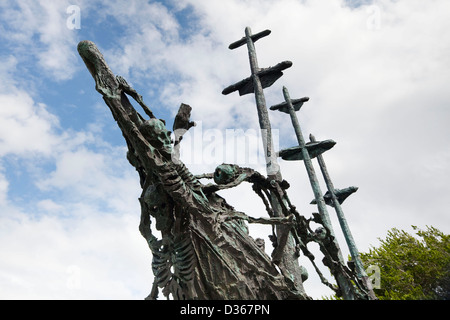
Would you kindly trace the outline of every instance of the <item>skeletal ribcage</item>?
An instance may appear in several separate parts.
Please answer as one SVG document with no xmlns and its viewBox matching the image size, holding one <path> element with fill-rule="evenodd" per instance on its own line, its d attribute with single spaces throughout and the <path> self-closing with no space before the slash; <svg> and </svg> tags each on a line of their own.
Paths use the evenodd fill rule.
<svg viewBox="0 0 450 320">
<path fill-rule="evenodd" d="M 175 239 L 165 238 L 160 249 L 153 252 L 153 256 L 152 267 L 155 278 L 155 281 L 159 288 L 163 288 L 162 293 L 167 297 L 171 294 L 173 299 L 182 299 L 191 298 L 192 281 L 194 277 L 195 264 L 196 260 L 195 254 L 189 233 L 185 232 L 180 238 L 180 236 Z"/>
</svg>

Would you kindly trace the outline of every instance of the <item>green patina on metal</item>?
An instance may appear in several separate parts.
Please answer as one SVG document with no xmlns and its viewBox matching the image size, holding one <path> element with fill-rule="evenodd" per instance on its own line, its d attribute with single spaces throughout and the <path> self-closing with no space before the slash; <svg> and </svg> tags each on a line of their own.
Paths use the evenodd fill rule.
<svg viewBox="0 0 450 320">
<path fill-rule="evenodd" d="M 78 44 L 78 51 L 95 82 L 95 87 L 109 108 L 122 133 L 128 148 L 127 158 L 139 175 L 142 192 L 139 198 L 141 209 L 140 231 L 152 253 L 153 285 L 147 299 L 157 299 L 160 293 L 171 299 L 239 299 L 243 300 L 288 299 L 310 299 L 302 285 L 308 278 L 308 270 L 297 262 L 301 254 L 307 257 L 323 283 L 345 299 L 376 299 L 358 260 L 358 253 L 340 205 L 355 189 L 338 190 L 333 187 L 321 155 L 335 145 L 333 140 L 305 142 L 296 113 L 309 98 L 291 100 L 287 89 L 283 88 L 284 102 L 270 108 L 290 115 L 299 145 L 276 153 L 273 146 L 271 126 L 263 89 L 268 88 L 283 75 L 283 71 L 293 65 L 288 60 L 269 68 L 259 68 L 254 43 L 270 34 L 270 29 L 255 34 L 247 27 L 243 38 L 231 44 L 230 50 L 247 45 L 251 76 L 223 90 L 223 95 L 238 91 L 240 95 L 254 93 L 259 124 L 262 133 L 267 177 L 253 169 L 231 164 L 219 164 L 214 172 L 194 176 L 179 158 L 183 135 L 196 124 L 190 120 L 191 106 L 182 103 L 175 118 L 173 127 L 174 141 L 163 119 L 159 119 L 144 102 L 142 96 L 121 77 L 113 74 L 94 42 L 83 41 Z M 308 218 L 298 212 L 288 195 L 289 183 L 282 178 L 280 167 L 277 161 L 278 155 L 287 160 L 302 160 L 305 165 L 319 212 Z M 253 217 L 238 211 L 216 192 L 234 187 L 248 183 L 264 205 L 268 217 Z M 335 207 L 356 265 L 356 271 L 345 264 L 326 209 L 327 204 Z M 249 235 L 247 223 L 272 225 L 271 239 L 273 250 L 269 256 L 263 239 L 254 239 Z M 328 281 L 316 264 L 315 258 L 308 248 L 310 242 L 319 244 L 324 263 L 335 277 L 337 285 Z M 322 195 L 312 162 L 312 158 L 317 158 L 328 187 L 328 193 Z M 144 117 L 130 104 L 129 97 L 135 100 L 144 112 Z M 152 222 L 160 234 L 159 238 L 153 234 Z M 214 183 L 203 184 L 201 179 L 212 179 Z"/>
<path fill-rule="evenodd" d="M 245 222 L 276 225 L 281 224 L 292 226 L 292 219 L 253 218 L 237 211 L 221 197 L 201 183 L 174 154 L 164 122 L 155 118 L 151 112 L 143 110 L 151 119 L 146 119 L 129 103 L 128 96 L 139 99 L 140 105 L 144 104 L 139 95 L 120 77 L 116 77 L 109 68 L 95 44 L 89 41 L 82 41 L 78 47 L 79 52 L 95 81 L 96 90 L 101 94 L 122 132 L 128 147 L 127 158 L 139 174 L 142 192 L 139 199 L 141 206 L 141 221 L 139 229 L 151 249 L 153 258 L 152 267 L 155 278 L 148 299 L 156 299 L 160 290 L 167 298 L 180 299 L 308 299 L 307 295 L 296 290 L 291 286 L 288 278 L 279 272 L 272 260 L 249 235 Z M 177 124 L 181 127 L 188 113 L 186 105 L 181 105 Z M 151 226 L 152 220 L 156 222 L 156 229 L 161 232 L 160 240 L 153 234 Z"/>
<path fill-rule="evenodd" d="M 325 141 L 306 143 L 304 147 L 308 150 L 308 153 L 311 159 L 315 158 L 325 152 L 332 148 L 337 143 L 332 140 L 325 140 Z M 282 158 L 283 160 L 292 161 L 304 160 L 303 152 L 301 146 L 298 146 L 286 149 L 285 149 L 278 152 L 278 156 Z"/>
<path fill-rule="evenodd" d="M 230 183 L 235 180 L 236 176 L 238 173 L 238 169 L 234 166 L 226 164 L 221 164 L 223 165 L 218 166 L 215 171 L 214 174 L 214 182 L 217 184 L 221 185 Z"/>
</svg>

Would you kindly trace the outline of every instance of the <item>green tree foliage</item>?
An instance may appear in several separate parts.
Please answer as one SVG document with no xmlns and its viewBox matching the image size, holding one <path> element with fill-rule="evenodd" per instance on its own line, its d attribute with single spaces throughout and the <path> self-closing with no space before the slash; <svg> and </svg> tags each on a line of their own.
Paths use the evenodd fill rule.
<svg viewBox="0 0 450 320">
<path fill-rule="evenodd" d="M 378 265 L 380 269 L 381 283 L 381 288 L 374 290 L 380 300 L 446 300 L 450 299 L 450 236 L 445 234 L 433 227 L 427 227 L 427 230 L 421 230 L 412 225 L 417 237 L 415 237 L 402 230 L 394 228 L 389 231 L 385 240 L 380 239 L 380 244 L 379 248 L 372 247 L 368 253 L 361 253 L 361 258 L 366 268 L 371 265 Z"/>
</svg>

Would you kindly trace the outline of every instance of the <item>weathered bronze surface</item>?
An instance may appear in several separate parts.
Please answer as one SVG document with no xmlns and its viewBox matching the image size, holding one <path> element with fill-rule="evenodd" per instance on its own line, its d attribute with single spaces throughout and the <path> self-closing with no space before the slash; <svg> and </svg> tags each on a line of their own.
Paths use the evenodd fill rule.
<svg viewBox="0 0 450 320">
<path fill-rule="evenodd" d="M 331 141 L 304 143 L 295 113 L 308 98 L 291 100 L 285 88 L 285 102 L 272 108 L 290 114 L 299 142 L 297 148 L 276 153 L 273 149 L 271 130 L 263 89 L 273 84 L 292 63 L 288 61 L 266 69 L 260 69 L 257 62 L 254 42 L 270 34 L 270 29 L 253 35 L 250 28 L 246 28 L 245 37 L 231 44 L 230 50 L 247 44 L 251 69 L 251 76 L 224 90 L 224 95 L 238 90 L 241 95 L 254 92 L 260 128 L 264 134 L 263 140 L 267 169 L 267 177 L 251 168 L 245 168 L 232 164 L 219 164 L 214 172 L 194 176 L 179 158 L 183 135 L 195 124 L 190 118 L 192 107 L 182 103 L 173 124 L 173 141 L 164 120 L 157 117 L 144 102 L 142 97 L 121 77 L 114 74 L 93 42 L 83 41 L 78 44 L 78 51 L 95 82 L 95 87 L 109 108 L 121 131 L 128 148 L 127 158 L 139 175 L 142 192 L 139 198 L 141 209 L 140 232 L 145 239 L 152 253 L 152 267 L 154 282 L 147 299 L 157 299 L 160 292 L 169 299 L 240 299 L 245 300 L 264 299 L 311 299 L 305 292 L 303 284 L 309 277 L 305 267 L 299 265 L 298 260 L 301 254 L 307 257 L 324 284 L 346 299 L 372 299 L 363 280 L 350 268 L 345 265 L 324 204 L 330 204 L 327 196 L 322 196 L 311 163 L 311 158 L 318 157 L 336 143 Z M 307 218 L 300 214 L 288 196 L 289 183 L 283 180 L 277 160 L 278 155 L 285 156 L 291 160 L 304 160 L 320 211 Z M 252 217 L 236 210 L 222 197 L 218 195 L 218 191 L 235 187 L 244 183 L 249 184 L 264 204 L 267 217 Z M 272 233 L 269 237 L 274 248 L 270 257 L 266 252 L 267 247 L 263 239 L 254 239 L 248 234 L 247 222 L 272 225 Z M 337 279 L 337 284 L 330 283 L 321 272 L 307 246 L 311 242 L 317 243 L 323 255 L 323 262 Z M 129 101 L 129 97 L 133 98 L 144 111 L 145 117 L 138 112 Z M 341 194 L 332 188 L 331 200 L 335 206 Z M 203 184 L 200 179 L 211 179 L 214 183 Z M 160 238 L 155 237 L 154 229 L 159 230 Z M 317 226 L 313 231 L 311 223 Z"/>
<path fill-rule="evenodd" d="M 290 114 L 289 107 L 287 102 L 284 102 L 279 104 L 269 107 L 271 108 L 269 109 L 274 111 L 277 110 L 283 112 L 287 114 Z M 309 98 L 307 97 L 303 97 L 305 98 L 297 99 L 292 99 L 291 102 L 293 106 L 295 111 L 299 111 L 301 107 L 302 107 L 304 103 L 309 101 Z"/>
<path fill-rule="evenodd" d="M 308 298 L 304 292 L 297 291 L 291 284 L 289 278 L 279 272 L 271 258 L 264 252 L 254 239 L 249 236 L 245 221 L 292 225 L 292 219 L 253 219 L 237 211 L 211 189 L 203 191 L 204 186 L 189 171 L 182 162 L 172 160 L 172 145 L 168 131 L 162 121 L 152 116 L 148 121 L 136 111 L 128 100 L 127 93 L 133 92 L 123 79 L 114 75 L 93 42 L 83 41 L 78 44 L 78 50 L 95 81 L 96 90 L 100 93 L 120 128 L 128 146 L 128 159 L 138 172 L 141 178 L 142 195 L 139 199 L 141 206 L 141 221 L 139 229 L 151 249 L 153 256 L 152 268 L 155 276 L 154 284 L 148 299 L 156 299 L 160 288 L 165 296 L 177 299 L 304 299 Z M 151 223 L 152 218 L 156 221 L 156 229 L 161 232 L 162 238 L 158 239 L 152 234 Z M 258 174 L 248 173 L 248 179 L 265 179 Z"/>
<path fill-rule="evenodd" d="M 325 141 L 306 143 L 305 146 L 311 159 L 315 158 L 326 151 L 332 148 L 337 143 L 332 140 L 325 140 Z M 302 147 L 299 146 L 285 149 L 278 152 L 278 156 L 282 158 L 283 160 L 292 161 L 304 160 L 302 149 Z"/>
<path fill-rule="evenodd" d="M 292 62 L 288 61 L 284 61 L 272 67 L 261 69 L 256 73 L 260 79 L 261 83 L 263 89 L 271 86 L 277 80 L 283 75 L 282 71 L 292 66 Z M 249 77 L 245 79 L 224 89 L 221 94 L 227 95 L 235 91 L 239 91 L 240 96 L 247 95 L 245 94 L 255 93 L 255 89 L 252 77 Z"/>
<path fill-rule="evenodd" d="M 339 204 L 342 204 L 351 194 L 355 193 L 358 189 L 358 188 L 353 186 L 343 189 L 334 189 L 334 194 Z M 324 194 L 324 199 L 326 204 L 333 207 L 335 206 L 332 195 L 333 194 L 328 191 Z M 309 203 L 312 204 L 317 204 L 316 200 L 314 199 Z"/>
</svg>

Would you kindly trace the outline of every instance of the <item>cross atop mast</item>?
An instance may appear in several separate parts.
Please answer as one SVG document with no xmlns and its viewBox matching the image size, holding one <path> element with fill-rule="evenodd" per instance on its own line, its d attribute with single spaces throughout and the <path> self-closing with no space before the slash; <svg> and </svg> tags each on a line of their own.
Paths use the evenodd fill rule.
<svg viewBox="0 0 450 320">
<path fill-rule="evenodd" d="M 284 74 L 282 71 L 292 66 L 292 62 L 286 61 L 280 63 L 273 67 L 259 69 L 254 42 L 270 34 L 271 30 L 265 30 L 252 36 L 251 30 L 248 26 L 245 30 L 245 37 L 231 44 L 229 48 L 234 49 L 247 44 L 249 58 L 251 70 L 251 76 L 224 89 L 222 93 L 226 95 L 238 90 L 240 96 L 251 93 L 255 93 L 255 97 L 259 122 L 265 155 L 267 176 L 272 183 L 280 188 L 280 185 L 283 180 L 277 160 L 278 154 L 274 149 L 270 122 L 263 89 L 269 87 Z M 278 244 L 272 254 L 274 261 L 276 261 L 281 270 L 285 270 L 297 291 L 304 292 L 302 276 L 304 276 L 303 271 L 298 262 L 298 256 L 295 255 L 296 249 L 296 243 L 291 228 L 283 226 L 276 226 Z M 284 215 L 281 202 L 286 200 L 278 199 L 275 193 L 270 192 L 270 200 L 272 207 L 274 217 L 283 217 Z"/>
<path fill-rule="evenodd" d="M 270 122 L 263 89 L 269 87 L 283 75 L 283 70 L 292 66 L 292 61 L 284 61 L 272 67 L 266 68 L 259 68 L 254 43 L 260 39 L 269 35 L 272 31 L 266 30 L 253 35 L 251 29 L 247 27 L 243 38 L 229 45 L 229 49 L 233 50 L 247 44 L 251 72 L 251 76 L 225 88 L 221 93 L 225 95 L 238 91 L 241 96 L 251 93 L 255 94 L 259 123 L 262 135 L 265 154 L 267 175 L 272 184 L 280 186 L 283 180 L 276 157 L 281 157 L 285 160 L 303 160 L 314 195 L 314 202 L 319 209 L 318 220 L 327 235 L 324 239 L 315 241 L 320 243 L 321 251 L 325 254 L 324 263 L 335 277 L 342 295 L 346 299 L 356 299 L 361 298 L 376 299 L 361 262 L 353 239 L 342 211 L 338 197 L 346 197 L 355 191 L 355 187 L 340 191 L 333 187 L 327 171 L 321 154 L 330 149 L 336 144 L 333 140 L 317 141 L 312 136 L 310 144 L 305 142 L 296 113 L 309 98 L 291 99 L 287 88 L 283 87 L 284 102 L 273 106 L 269 109 L 289 114 L 298 140 L 298 146 L 277 152 L 274 151 Z M 289 254 L 289 250 L 295 250 L 295 245 L 292 239 L 298 235 L 297 231 L 281 227 L 277 227 L 278 242 L 272 255 L 273 261 L 285 263 L 283 269 L 293 275 L 298 274 L 298 266 L 297 257 L 293 259 Z M 354 278 L 351 270 L 347 267 L 332 227 L 326 204 L 330 204 L 336 209 L 339 221 L 356 267 L 356 278 Z M 311 159 L 318 157 L 320 167 L 326 181 L 330 200 L 326 201 L 323 195 Z M 278 199 L 271 192 L 270 197 L 274 216 L 280 217 L 284 216 L 281 206 L 288 201 L 287 194 L 284 199 Z M 296 238 L 297 245 L 302 245 L 300 239 Z M 302 283 L 300 280 L 297 290 L 301 290 Z M 306 237 L 305 242 L 312 241 Z M 289 259 L 293 263 L 286 263 Z"/>
<path fill-rule="evenodd" d="M 251 76 L 232 85 L 224 89 L 222 92 L 225 96 L 237 90 L 241 96 L 246 94 L 253 93 L 255 94 L 259 122 L 262 133 L 266 162 L 266 167 L 268 176 L 273 178 L 278 181 L 282 180 L 276 153 L 273 148 L 273 143 L 270 122 L 263 89 L 269 87 L 284 74 L 282 71 L 292 66 L 292 62 L 288 61 L 281 62 L 273 67 L 265 68 L 259 68 L 254 43 L 258 40 L 270 34 L 271 30 L 265 30 L 253 35 L 250 28 L 248 26 L 245 30 L 245 37 L 231 44 L 228 49 L 235 49 L 247 44 L 248 51 L 251 70 Z"/>
</svg>

